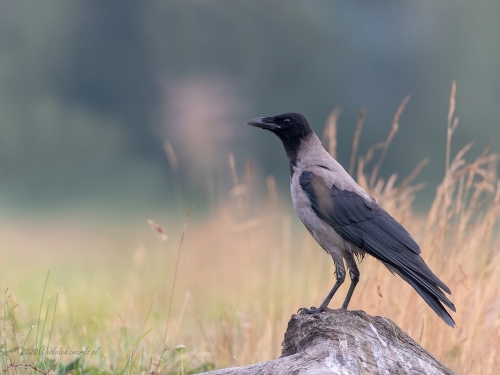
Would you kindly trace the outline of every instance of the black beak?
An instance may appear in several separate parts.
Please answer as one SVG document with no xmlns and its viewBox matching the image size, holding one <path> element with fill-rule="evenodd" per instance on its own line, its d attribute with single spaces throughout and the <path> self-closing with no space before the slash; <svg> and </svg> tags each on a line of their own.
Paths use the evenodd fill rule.
<svg viewBox="0 0 500 375">
<path fill-rule="evenodd" d="M 274 123 L 272 117 L 261 117 L 257 118 L 254 118 L 247 122 L 247 124 L 252 126 L 257 127 L 268 130 L 275 131 L 280 130 L 281 126 Z"/>
</svg>

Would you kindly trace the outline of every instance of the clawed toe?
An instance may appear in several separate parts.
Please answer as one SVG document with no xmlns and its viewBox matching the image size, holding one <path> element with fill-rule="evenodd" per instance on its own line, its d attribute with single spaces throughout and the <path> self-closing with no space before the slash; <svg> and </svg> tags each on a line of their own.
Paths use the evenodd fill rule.
<svg viewBox="0 0 500 375">
<path fill-rule="evenodd" d="M 309 315 L 321 313 L 321 311 L 320 309 L 315 307 L 311 307 L 310 309 L 306 308 L 301 308 L 296 312 L 299 314 L 307 314 Z"/>
</svg>

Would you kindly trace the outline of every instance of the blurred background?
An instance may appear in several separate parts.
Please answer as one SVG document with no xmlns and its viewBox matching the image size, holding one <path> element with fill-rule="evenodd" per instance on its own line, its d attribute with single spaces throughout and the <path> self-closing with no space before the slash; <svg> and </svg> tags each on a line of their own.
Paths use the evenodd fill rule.
<svg viewBox="0 0 500 375">
<path fill-rule="evenodd" d="M 396 111 L 407 95 L 412 96 L 399 119 L 399 127 L 377 176 L 367 189 L 421 244 L 425 261 L 452 288 L 458 328 L 452 332 L 402 280 L 396 280 L 380 263 L 368 258 L 361 265 L 362 276 L 350 308 L 388 317 L 458 373 L 492 374 L 500 365 L 500 301 L 495 287 L 500 283 L 499 223 L 500 203 L 497 156 L 487 154 L 470 164 L 493 141 L 491 153 L 500 153 L 500 1 L 430 1 L 232 0 L 204 1 L 0 0 L 0 290 L 5 291 L 0 316 L 9 317 L 26 336 L 21 341 L 38 348 L 44 345 L 101 348 L 100 356 L 84 360 L 100 374 L 157 372 L 177 374 L 182 363 L 173 348 L 185 344 L 192 374 L 208 368 L 247 364 L 278 357 L 288 319 L 299 307 L 317 305 L 334 283 L 333 264 L 298 221 L 290 200 L 288 160 L 277 137 L 245 124 L 251 118 L 293 111 L 303 113 L 321 138 L 332 111 L 337 115 L 336 139 L 336 157 L 347 169 L 360 110 L 367 109 L 357 155 L 365 155 L 371 146 L 387 139 Z M 455 116 L 460 119 L 451 144 L 451 158 L 470 141 L 475 141 L 470 151 L 453 163 L 444 185 L 436 191 L 445 174 L 448 115 L 452 82 L 457 84 Z M 424 158 L 431 160 L 413 182 L 400 184 Z M 186 212 L 194 205 L 184 243 L 180 246 Z M 149 218 L 161 225 L 167 236 L 159 237 L 146 222 Z M 338 308 L 347 290 L 346 282 L 330 305 Z M 379 154 L 364 168 L 365 176 L 373 170 Z M 0 367 L 14 363 L 0 354 Z M 68 363 L 71 357 L 55 357 L 59 363 Z M 18 304 L 14 315 L 8 307 Z"/>
<path fill-rule="evenodd" d="M 288 162 L 277 138 L 244 125 L 249 118 L 291 111 L 302 112 L 320 135 L 332 109 L 339 106 L 337 158 L 347 167 L 357 119 L 362 106 L 367 111 L 359 149 L 362 154 L 374 143 L 385 140 L 395 112 L 406 95 L 412 96 L 401 118 L 400 129 L 388 152 L 380 175 L 388 177 L 393 171 L 403 178 L 426 156 L 432 161 L 418 177 L 428 185 L 417 197 L 417 207 L 427 208 L 444 171 L 448 102 L 452 80 L 457 82 L 457 113 L 460 123 L 454 139 L 452 153 L 474 139 L 473 157 L 491 141 L 499 139 L 498 108 L 500 96 L 500 4 L 496 2 L 440 1 L 398 2 L 390 1 L 186 1 L 4 1 L 0 3 L 0 207 L 1 216 L 52 215 L 123 217 L 150 212 L 184 212 L 193 203 L 198 213 L 214 208 L 232 186 L 227 157 L 233 152 L 237 169 L 253 158 L 256 177 L 275 176 L 279 190 L 288 193 Z M 174 151 L 177 165 L 169 163 L 163 146 Z M 500 150 L 497 142 L 492 150 Z"/>
</svg>

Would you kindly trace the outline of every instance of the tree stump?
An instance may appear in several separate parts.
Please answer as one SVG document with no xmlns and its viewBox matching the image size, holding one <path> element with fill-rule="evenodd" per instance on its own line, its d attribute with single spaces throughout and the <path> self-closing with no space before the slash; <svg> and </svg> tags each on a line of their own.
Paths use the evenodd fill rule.
<svg viewBox="0 0 500 375">
<path fill-rule="evenodd" d="M 282 355 L 277 359 L 243 367 L 229 368 L 207 372 L 206 375 L 255 375 L 259 374 L 280 375 L 320 375 L 324 374 L 353 375 L 366 374 L 395 375 L 428 375 L 455 374 L 424 349 L 390 320 L 382 317 L 373 317 L 362 311 L 348 311 L 339 309 L 316 315 L 292 315 L 282 345 Z"/>
</svg>

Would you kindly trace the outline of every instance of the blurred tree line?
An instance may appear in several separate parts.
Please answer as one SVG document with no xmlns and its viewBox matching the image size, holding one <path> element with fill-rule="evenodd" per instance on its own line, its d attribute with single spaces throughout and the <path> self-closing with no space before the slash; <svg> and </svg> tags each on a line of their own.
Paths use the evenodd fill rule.
<svg viewBox="0 0 500 375">
<path fill-rule="evenodd" d="M 413 96 L 401 119 L 401 128 L 387 156 L 382 175 L 396 171 L 403 178 L 424 156 L 432 159 L 421 178 L 434 186 L 443 174 L 449 93 L 452 80 L 458 83 L 457 112 L 460 122 L 453 150 L 460 148 L 469 140 L 476 140 L 478 153 L 490 139 L 500 138 L 497 110 L 500 97 L 500 6 L 497 1 L 432 1 L 406 2 L 353 0 L 348 2 L 283 0 L 275 1 L 111 1 L 83 0 L 9 1 L 0 1 L 0 206 L 6 209 L 83 205 L 118 207 L 125 211 L 168 204 L 176 197 L 174 178 L 180 178 L 186 199 L 200 203 L 226 190 L 230 180 L 227 164 L 228 153 L 234 152 L 239 168 L 248 157 L 255 158 L 259 175 L 275 174 L 280 187 L 286 188 L 288 170 L 284 153 L 274 137 L 243 126 L 248 118 L 288 111 L 304 112 L 317 132 L 321 133 L 327 116 L 336 105 L 342 108 L 338 132 L 338 160 L 345 165 L 349 162 L 352 137 L 360 108 L 368 108 L 359 150 L 364 151 L 372 144 L 385 138 L 397 107 L 407 94 Z M 167 162 L 163 143 L 168 140 L 177 154 L 179 165 L 177 173 Z"/>
</svg>

